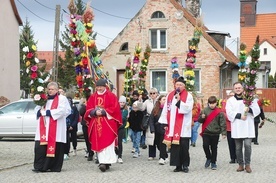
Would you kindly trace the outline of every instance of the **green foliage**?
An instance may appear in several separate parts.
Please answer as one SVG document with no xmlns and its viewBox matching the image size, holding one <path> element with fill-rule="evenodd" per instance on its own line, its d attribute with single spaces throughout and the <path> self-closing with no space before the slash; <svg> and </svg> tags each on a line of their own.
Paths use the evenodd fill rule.
<svg viewBox="0 0 276 183">
<path fill-rule="evenodd" d="M 273 75 L 269 75 L 268 82 L 268 88 L 276 88 L 276 71 L 274 74 L 274 78 Z"/>
<path fill-rule="evenodd" d="M 26 21 L 21 31 L 20 38 L 19 43 L 20 41 L 19 49 L 20 47 L 20 89 L 23 90 L 21 98 L 28 98 L 28 96 L 30 93 L 30 86 L 31 78 L 30 78 L 28 73 L 27 72 L 27 68 L 30 67 L 26 65 L 26 61 L 24 58 L 25 53 L 23 52 L 23 48 L 27 46 L 30 47 L 33 45 L 34 45 L 38 42 L 34 41 L 34 35 L 30 25 L 30 23 L 27 18 Z"/>
</svg>

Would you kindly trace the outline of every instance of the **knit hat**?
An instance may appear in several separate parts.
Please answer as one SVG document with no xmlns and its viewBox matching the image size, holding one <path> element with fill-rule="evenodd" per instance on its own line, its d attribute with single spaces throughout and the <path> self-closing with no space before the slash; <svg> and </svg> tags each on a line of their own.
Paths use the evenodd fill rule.
<svg viewBox="0 0 276 183">
<path fill-rule="evenodd" d="M 100 79 L 96 82 L 96 86 L 106 86 L 106 82 L 107 83 L 105 79 Z"/>
<path fill-rule="evenodd" d="M 182 76 L 178 77 L 178 79 L 174 82 L 176 83 L 177 82 L 181 82 L 185 84 L 186 84 L 186 81 L 185 81 L 183 76 Z"/>
<path fill-rule="evenodd" d="M 120 96 L 119 101 L 119 102 L 123 102 L 126 103 L 126 97 L 124 96 Z"/>
</svg>

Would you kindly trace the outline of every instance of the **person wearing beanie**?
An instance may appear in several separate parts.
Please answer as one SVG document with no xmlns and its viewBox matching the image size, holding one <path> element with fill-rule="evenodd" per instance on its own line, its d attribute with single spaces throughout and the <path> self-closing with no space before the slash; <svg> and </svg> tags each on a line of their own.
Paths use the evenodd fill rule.
<svg viewBox="0 0 276 183">
<path fill-rule="evenodd" d="M 179 77 L 176 81 L 174 85 L 175 89 L 168 94 L 160 117 L 158 122 L 162 124 L 167 124 L 168 126 L 167 130 L 165 131 L 164 142 L 170 149 L 171 154 L 170 159 L 170 166 L 176 166 L 173 172 L 178 172 L 183 171 L 188 174 L 189 170 L 190 159 L 189 152 L 189 143 L 191 136 L 192 111 L 194 102 L 193 97 L 185 88 L 185 81 L 183 77 Z"/>
<path fill-rule="evenodd" d="M 122 142 L 125 137 L 126 133 L 125 127 L 127 122 L 128 113 L 128 109 L 126 101 L 126 97 L 124 96 L 120 96 L 119 101 L 122 117 L 122 120 L 123 124 L 119 127 L 118 132 L 118 154 L 117 152 L 118 158 L 118 163 L 122 164 L 123 162 L 122 156 L 123 148 Z"/>
<path fill-rule="evenodd" d="M 99 79 L 96 83 L 96 90 L 89 98 L 87 102 L 86 111 L 84 117 L 88 124 L 88 128 L 89 140 L 91 144 L 91 150 L 97 153 L 99 164 L 99 168 L 103 173 L 110 168 L 111 164 L 117 162 L 117 157 L 115 151 L 116 141 L 118 134 L 118 129 L 122 124 L 122 115 L 120 109 L 120 107 L 117 96 L 108 89 L 107 88 L 107 82 L 103 79 Z"/>
</svg>

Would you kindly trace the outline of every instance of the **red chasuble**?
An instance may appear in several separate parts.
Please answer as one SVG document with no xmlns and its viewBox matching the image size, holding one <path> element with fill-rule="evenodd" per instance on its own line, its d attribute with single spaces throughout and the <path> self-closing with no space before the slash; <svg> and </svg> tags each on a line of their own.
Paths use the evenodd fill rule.
<svg viewBox="0 0 276 183">
<path fill-rule="evenodd" d="M 56 134 L 57 124 L 57 120 L 55 120 L 50 116 L 48 136 L 48 141 L 46 141 L 46 133 L 45 118 L 44 116 L 40 116 L 40 145 L 47 145 L 47 152 L 46 156 L 49 157 L 55 157 L 56 141 Z M 52 102 L 51 109 L 57 109 L 58 105 L 58 101 L 59 101 L 58 95 L 56 95 Z"/>
<path fill-rule="evenodd" d="M 97 92 L 91 95 L 87 103 L 87 110 L 85 114 L 84 118 L 88 123 L 88 132 L 89 140 L 91 143 L 91 150 L 98 152 L 102 151 L 105 148 L 112 144 L 117 137 L 118 128 L 122 125 L 122 117 L 118 100 L 114 94 L 107 89 L 106 92 L 102 95 L 97 94 Z M 94 109 L 100 108 L 106 111 L 106 116 L 89 116 L 91 111 L 96 110 Z"/>
<path fill-rule="evenodd" d="M 163 143 L 167 144 L 169 146 L 172 144 L 179 144 L 182 127 L 184 119 L 184 114 L 179 114 L 178 112 L 178 108 L 175 106 L 168 106 L 169 109 L 170 107 L 170 111 L 167 112 L 168 129 L 167 130 L 165 133 Z M 169 136 L 170 129 L 170 123 L 171 108 L 172 108 L 175 107 L 176 109 L 175 126 L 174 124 L 173 136 Z M 182 90 L 184 91 L 180 93 L 180 99 L 182 102 L 186 102 L 188 94 L 186 90 Z M 171 105 L 172 103 L 173 98 L 175 94 L 175 92 L 174 91 L 169 94 L 167 103 Z"/>
</svg>

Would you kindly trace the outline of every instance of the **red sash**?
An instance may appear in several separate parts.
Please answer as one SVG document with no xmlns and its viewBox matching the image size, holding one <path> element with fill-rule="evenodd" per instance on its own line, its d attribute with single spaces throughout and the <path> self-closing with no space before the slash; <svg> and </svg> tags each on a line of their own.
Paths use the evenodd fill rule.
<svg viewBox="0 0 276 183">
<path fill-rule="evenodd" d="M 168 95 L 167 104 L 169 105 L 167 111 L 168 109 L 167 115 L 168 127 L 166 131 L 165 132 L 163 143 L 169 146 L 172 144 L 179 144 L 180 137 L 183 123 L 184 118 L 184 114 L 179 114 L 178 112 L 178 108 L 175 106 L 171 106 L 173 98 L 175 94 L 174 90 L 173 92 L 172 92 Z M 175 123 L 173 132 L 173 136 L 169 136 L 170 128 L 170 122 L 171 108 L 173 107 L 177 108 L 176 109 Z M 180 93 L 180 99 L 182 102 L 186 102 L 188 94 L 187 91 L 184 90 L 184 91 Z"/>
<path fill-rule="evenodd" d="M 44 123 L 45 118 L 44 116 L 40 116 L 40 145 L 47 145 L 47 152 L 46 156 L 49 157 L 55 157 L 56 141 L 56 134 L 57 124 L 57 120 L 55 120 L 51 117 L 48 118 L 50 118 L 49 125 L 48 137 L 48 141 L 46 141 L 46 126 L 45 121 Z M 58 95 L 56 95 L 51 106 L 51 109 L 57 109 L 58 103 L 59 100 Z"/>
<path fill-rule="evenodd" d="M 215 108 L 207 117 L 202 126 L 202 130 L 200 134 L 202 136 L 204 131 L 211 122 L 221 111 L 219 108 Z"/>
</svg>

